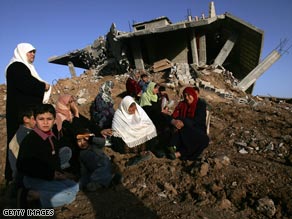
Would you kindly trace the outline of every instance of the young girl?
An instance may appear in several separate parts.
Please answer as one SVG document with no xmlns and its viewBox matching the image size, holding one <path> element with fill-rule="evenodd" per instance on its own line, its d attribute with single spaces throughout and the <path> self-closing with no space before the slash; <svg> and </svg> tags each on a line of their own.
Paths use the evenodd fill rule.
<svg viewBox="0 0 292 219">
<path fill-rule="evenodd" d="M 25 190 L 20 190 L 18 198 L 22 205 L 30 201 L 39 200 L 42 208 L 47 208 L 63 206 L 63 205 L 68 204 L 75 200 L 76 195 L 79 190 L 79 184 L 67 178 L 61 168 L 61 161 L 64 157 L 59 158 L 59 151 L 58 142 L 52 130 L 55 120 L 56 113 L 54 107 L 50 104 L 41 104 L 36 107 L 35 112 L 36 127 L 31 131 L 21 143 L 17 163 L 17 168 L 20 173 L 24 175 L 23 182 Z"/>
</svg>

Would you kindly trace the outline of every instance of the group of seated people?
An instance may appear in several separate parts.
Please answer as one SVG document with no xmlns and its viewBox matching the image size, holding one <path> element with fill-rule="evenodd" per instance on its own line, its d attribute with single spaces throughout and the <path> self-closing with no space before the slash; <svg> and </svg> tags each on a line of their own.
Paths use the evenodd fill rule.
<svg viewBox="0 0 292 219">
<path fill-rule="evenodd" d="M 129 166 L 150 158 L 153 152 L 158 158 L 166 156 L 171 159 L 195 160 L 209 143 L 209 138 L 206 131 L 206 102 L 198 97 L 199 90 L 192 87 L 186 87 L 183 91 L 183 98 L 171 114 L 167 107 L 168 96 L 165 92 L 165 88 L 154 82 L 145 80 L 139 94 L 130 92 L 129 88 L 136 83 L 126 85 L 128 94 L 121 101 L 117 109 L 115 111 L 111 92 L 114 85 L 112 81 L 106 81 L 101 87 L 90 109 L 91 117 L 90 119 L 80 114 L 74 96 L 68 94 L 60 95 L 55 105 L 49 104 L 43 104 L 36 106 L 29 106 L 20 115 L 21 125 L 9 145 L 9 159 L 15 183 L 19 189 L 18 200 L 23 204 L 37 201 L 42 208 L 53 208 L 68 204 L 75 200 L 78 190 L 83 189 L 90 191 L 95 191 L 100 188 L 106 188 L 121 182 L 122 178 L 121 174 L 113 171 L 111 160 L 103 151 L 106 140 L 110 139 L 112 149 L 121 153 L 132 153 L 136 154 L 127 164 Z"/>
<path fill-rule="evenodd" d="M 147 79 L 146 80 L 141 78 L 138 70 L 132 72 L 132 76 L 126 82 L 127 95 L 132 97 L 132 101 L 136 106 L 136 116 L 145 114 L 154 126 L 156 131 L 156 135 L 150 142 L 146 141 L 146 145 L 150 145 L 149 149 L 158 157 L 166 156 L 171 159 L 179 158 L 183 160 L 195 160 L 208 145 L 209 143 L 209 138 L 207 132 L 206 121 L 207 105 L 204 99 L 198 97 L 200 91 L 198 87 L 186 87 L 182 93 L 182 100 L 178 103 L 173 112 L 169 112 L 169 106 L 171 102 L 165 90 L 165 87 Z M 113 124 L 112 128 L 115 134 L 115 125 L 118 115 L 118 113 L 113 117 Z M 137 89 L 142 81 L 147 81 L 147 85 L 144 84 L 144 91 L 140 92 L 143 88 Z M 133 115 L 127 123 L 131 124 L 137 121 Z M 138 127 L 146 127 L 140 120 L 140 124 Z M 117 112 L 120 110 L 123 100 L 122 100 L 121 104 Z M 146 135 L 152 132 L 147 131 Z M 145 77 L 145 73 L 142 73 L 143 77 Z M 144 111 L 142 114 L 139 110 Z M 136 90 L 136 94 L 132 92 Z M 135 128 L 140 131 L 142 131 L 138 128 Z M 124 97 L 128 99 L 130 97 Z"/>
</svg>

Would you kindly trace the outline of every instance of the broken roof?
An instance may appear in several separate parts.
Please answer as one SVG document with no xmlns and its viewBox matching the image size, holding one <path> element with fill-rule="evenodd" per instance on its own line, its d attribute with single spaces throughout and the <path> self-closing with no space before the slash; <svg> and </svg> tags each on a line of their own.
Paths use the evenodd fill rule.
<svg viewBox="0 0 292 219">
<path fill-rule="evenodd" d="M 245 21 L 229 13 L 226 13 L 221 15 L 201 19 L 193 19 L 175 23 L 171 23 L 167 17 L 162 17 L 148 21 L 134 24 L 133 27 L 141 27 L 131 32 L 120 33 L 115 36 L 115 40 L 119 41 L 122 44 L 130 41 L 133 39 L 140 39 L 147 40 L 147 36 L 156 38 L 163 35 L 163 38 L 168 37 L 167 34 L 178 32 L 186 35 L 190 30 L 194 30 L 195 34 L 199 36 L 203 34 L 206 35 L 207 58 L 209 62 L 215 59 L 229 37 L 234 33 L 237 37 L 234 47 L 223 64 L 225 68 L 233 72 L 235 77 L 239 79 L 243 78 L 259 64 L 261 56 L 263 42 L 264 32 L 260 29 Z M 89 68 L 88 64 L 81 58 L 81 54 L 87 51 L 88 47 L 83 49 L 73 51 L 61 56 L 50 57 L 49 62 L 58 64 L 67 65 L 70 60 L 76 67 L 87 69 Z M 151 25 L 151 24 L 164 21 L 164 25 Z M 158 43 L 154 46 L 160 46 Z M 146 63 L 150 65 L 154 63 Z M 170 38 L 174 36 L 169 35 Z"/>
</svg>

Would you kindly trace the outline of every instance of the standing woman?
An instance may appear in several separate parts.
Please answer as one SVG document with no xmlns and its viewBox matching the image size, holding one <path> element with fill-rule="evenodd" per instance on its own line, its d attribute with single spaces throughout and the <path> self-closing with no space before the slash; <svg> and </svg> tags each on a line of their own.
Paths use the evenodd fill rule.
<svg viewBox="0 0 292 219">
<path fill-rule="evenodd" d="M 209 138 L 207 134 L 206 121 L 206 102 L 199 100 L 195 89 L 191 87 L 186 87 L 183 91 L 183 95 L 184 99 L 177 105 L 170 119 L 171 124 L 175 127 L 175 129 L 170 139 L 169 150 L 171 151 L 170 158 L 173 159 L 179 158 L 183 160 L 195 160 L 209 144 Z"/>
<path fill-rule="evenodd" d="M 17 45 L 14 51 L 14 55 L 11 60 L 6 69 L 7 98 L 6 99 L 6 110 L 7 144 L 8 145 L 19 126 L 18 119 L 18 115 L 22 108 L 28 105 L 34 105 L 48 102 L 50 94 L 51 89 L 50 85 L 42 80 L 39 76 L 36 70 L 33 65 L 35 57 L 36 50 L 31 44 L 27 43 L 21 43 Z M 11 178 L 11 169 L 9 165 L 8 159 L 6 159 L 5 175 L 5 179 L 10 182 Z"/>
</svg>

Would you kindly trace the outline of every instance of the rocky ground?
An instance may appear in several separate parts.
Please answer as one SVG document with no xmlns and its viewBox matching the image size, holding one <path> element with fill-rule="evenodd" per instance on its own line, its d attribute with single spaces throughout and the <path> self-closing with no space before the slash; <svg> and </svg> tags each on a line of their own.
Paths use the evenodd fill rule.
<svg viewBox="0 0 292 219">
<path fill-rule="evenodd" d="M 75 218 L 130 219 L 151 219 L 200 218 L 204 219 L 235 218 L 292 218 L 292 110 L 292 104 L 262 99 L 232 90 L 236 97 L 252 99 L 257 103 L 249 104 L 241 103 L 235 99 L 223 98 L 211 91 L 201 89 L 201 96 L 211 105 L 210 144 L 197 161 L 184 161 L 153 157 L 134 166 L 127 167 L 125 164 L 132 155 L 122 155 L 116 152 L 112 151 L 110 147 L 105 148 L 106 153 L 111 156 L 114 166 L 124 175 L 123 184 L 107 189 L 101 189 L 96 192 L 79 192 L 77 199 L 72 204 L 56 209 L 54 218 L 59 219 Z M 59 93 L 69 93 L 77 96 L 81 113 L 87 116 L 90 103 L 98 92 L 99 85 L 106 80 L 112 79 L 115 83 L 113 94 L 116 108 L 121 99 L 121 95 L 125 90 L 125 77 L 107 76 L 98 79 L 93 77 L 89 72 L 76 78 L 59 80 L 54 86 L 52 100 L 53 104 Z M 5 85 L 0 85 L 0 128 L 1 136 L 0 141 L 1 149 L 1 180 L 3 185 L 6 140 L 5 124 Z M 7 198 L 7 189 L 2 185 L 0 206 L 2 218 L 2 209 L 11 207 Z M 178 100 L 178 90 L 167 89 L 172 99 Z M 162 73 L 151 76 L 154 81 L 163 82 Z M 206 75 L 204 79 L 220 84 L 220 78 L 212 78 Z"/>
</svg>

